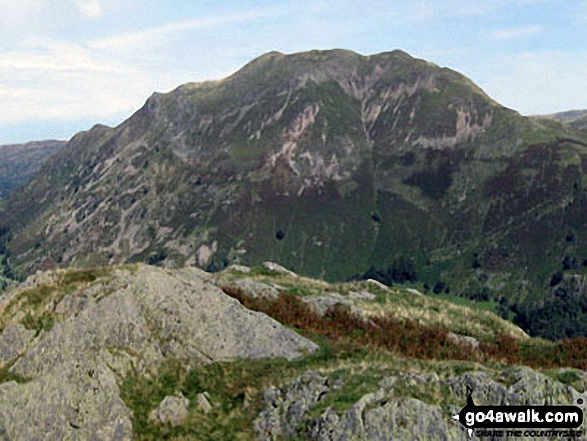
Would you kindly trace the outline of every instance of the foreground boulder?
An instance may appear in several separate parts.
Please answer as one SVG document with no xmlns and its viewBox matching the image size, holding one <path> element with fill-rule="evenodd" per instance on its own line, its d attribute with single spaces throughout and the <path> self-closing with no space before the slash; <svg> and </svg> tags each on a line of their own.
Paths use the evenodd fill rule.
<svg viewBox="0 0 587 441">
<path fill-rule="evenodd" d="M 167 270 L 144 266 L 132 271 L 120 271 L 116 273 L 117 283 L 104 285 L 96 284 L 97 289 L 84 291 L 84 296 L 91 291 L 94 299 L 83 303 L 85 308 L 72 314 L 30 343 L 28 350 L 10 367 L 10 374 L 28 381 L 22 384 L 11 382 L 0 384 L 0 433 L 4 432 L 9 440 L 60 439 L 124 440 L 132 438 L 130 411 L 121 399 L 118 385 L 125 376 L 133 372 L 147 375 L 155 371 L 166 358 L 183 360 L 187 363 L 208 363 L 233 360 L 278 357 L 290 360 L 315 351 L 318 346 L 264 314 L 250 311 L 216 287 L 199 277 L 197 272 Z M 110 292 L 109 286 L 118 286 L 114 292 Z"/>
<path fill-rule="evenodd" d="M 169 424 L 173 426 L 177 426 L 180 425 L 186 421 L 188 416 L 189 400 L 180 393 L 178 396 L 167 396 L 151 414 L 151 419 L 158 421 L 163 424 Z"/>
</svg>

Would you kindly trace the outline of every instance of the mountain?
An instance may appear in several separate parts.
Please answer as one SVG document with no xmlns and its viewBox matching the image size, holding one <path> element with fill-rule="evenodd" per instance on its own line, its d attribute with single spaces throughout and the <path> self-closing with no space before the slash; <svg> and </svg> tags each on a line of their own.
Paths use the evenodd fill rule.
<svg viewBox="0 0 587 441">
<path fill-rule="evenodd" d="M 141 109 L 116 128 L 99 126 L 77 135 L 24 186 L 6 201 L 2 218 L 4 237 L 12 257 L 6 263 L 21 274 L 54 267 L 146 262 L 172 266 L 185 264 L 215 270 L 233 263 L 255 264 L 265 260 L 277 261 L 299 273 L 336 282 L 355 276 L 416 283 L 440 296 L 487 301 L 505 316 L 512 316 L 533 334 L 555 338 L 586 334 L 583 303 L 587 241 L 587 196 L 584 180 L 587 163 L 587 134 L 555 121 L 529 119 L 497 103 L 463 75 L 397 51 L 368 56 L 340 50 L 285 54 L 274 52 L 259 57 L 228 78 L 219 81 L 186 84 L 169 93 L 152 95 Z M 554 315 L 542 317 L 545 308 Z"/>
<path fill-rule="evenodd" d="M 27 182 L 48 158 L 57 152 L 67 144 L 63 141 L 50 140 L 46 141 L 32 142 L 22 144 L 0 145 L 0 198 L 4 198 L 15 188 Z"/>
<path fill-rule="evenodd" d="M 529 337 L 518 328 L 488 312 L 476 310 L 431 297 L 406 287 L 388 288 L 372 280 L 332 284 L 299 276 L 269 261 L 258 267 L 233 266 L 212 275 L 193 267 L 169 269 L 137 264 L 93 269 L 71 269 L 37 273 L 20 286 L 0 296 L 0 435 L 14 441 L 75 439 L 80 440 L 295 440 L 469 440 L 464 426 L 451 418 L 466 405 L 471 392 L 476 405 L 579 405 L 587 384 L 587 346 L 584 338 L 555 343 Z"/>
<path fill-rule="evenodd" d="M 579 129 L 583 129 L 587 128 L 587 110 L 574 110 L 547 115 L 538 116 L 535 118 L 545 119 L 549 119 L 559 121 Z"/>
</svg>

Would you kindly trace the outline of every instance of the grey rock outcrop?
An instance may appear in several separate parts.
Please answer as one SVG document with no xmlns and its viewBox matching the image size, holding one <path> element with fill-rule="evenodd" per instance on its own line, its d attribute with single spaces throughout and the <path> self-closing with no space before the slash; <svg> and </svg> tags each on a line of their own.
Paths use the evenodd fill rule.
<svg viewBox="0 0 587 441">
<path fill-rule="evenodd" d="M 462 335 L 451 332 L 449 332 L 447 336 L 448 340 L 449 340 L 458 345 L 465 346 L 469 346 L 473 349 L 478 349 L 480 345 L 480 341 L 473 337 Z"/>
<path fill-rule="evenodd" d="M 265 393 L 266 407 L 256 420 L 256 429 L 261 440 L 277 440 L 281 437 L 298 435 L 307 439 L 324 441 L 391 440 L 468 440 L 467 436 L 458 424 L 445 418 L 439 406 L 428 405 L 416 399 L 395 397 L 393 393 L 394 378 L 388 377 L 383 379 L 378 390 L 365 395 L 346 412 L 339 416 L 330 406 L 318 418 L 308 419 L 308 411 L 336 389 L 330 385 L 328 378 L 309 373 L 297 379 L 289 386 L 281 389 L 269 388 Z"/>
<path fill-rule="evenodd" d="M 276 263 L 272 262 L 263 262 L 263 266 L 268 269 L 277 273 L 290 276 L 297 277 L 297 274 Z"/>
<path fill-rule="evenodd" d="M 47 374 L 23 384 L 5 383 L 0 388 L 0 414 L 4 417 L 0 424 L 10 440 L 71 440 L 130 441 L 132 437 L 131 412 L 120 398 L 116 377 L 105 363 L 94 360 L 87 360 L 83 357 L 77 357 L 50 370 Z"/>
<path fill-rule="evenodd" d="M 35 330 L 28 330 L 23 326 L 19 324 L 15 325 L 10 325 L 0 333 L 0 367 L 11 362 L 24 353 L 28 345 L 35 336 Z"/>
<path fill-rule="evenodd" d="M 440 407 L 426 404 L 419 400 L 412 398 L 398 398 L 388 395 L 381 390 L 375 393 L 366 395 L 362 398 L 348 411 L 340 417 L 329 408 L 320 416 L 311 432 L 311 439 L 323 441 L 338 441 L 373 440 L 377 441 L 414 440 L 460 440 L 464 441 L 468 439 L 461 428 L 456 424 L 446 420 Z"/>
<path fill-rule="evenodd" d="M 130 411 L 121 399 L 117 383 L 130 373 L 147 374 L 157 370 L 162 361 L 168 357 L 195 363 L 205 363 L 252 358 L 282 357 L 290 360 L 315 351 L 318 346 L 264 314 L 251 311 L 194 272 L 169 270 L 144 265 L 132 273 L 121 273 L 124 283 L 116 284 L 118 290 L 92 293 L 97 300 L 80 304 L 72 300 L 73 308 L 63 308 L 68 311 L 82 309 L 78 313 L 67 317 L 36 339 L 10 369 L 11 373 L 30 380 L 25 384 L 6 383 L 0 386 L 0 434 L 3 430 L 11 441 L 40 439 L 49 440 L 127 440 L 132 438 Z M 15 333 L 24 348 L 31 335 L 16 326 L 8 335 Z"/>
<path fill-rule="evenodd" d="M 239 273 L 247 274 L 251 272 L 251 269 L 248 267 L 243 265 L 231 264 L 233 265 L 229 265 L 226 269 L 226 271 L 241 272 Z"/>
<path fill-rule="evenodd" d="M 476 405 L 557 405 L 573 403 L 581 396 L 576 390 L 545 375 L 525 367 L 512 367 L 499 372 L 494 372 L 495 378 L 504 379 L 505 384 L 494 380 L 488 372 L 471 371 L 454 378 L 442 379 L 436 374 L 400 373 L 396 376 L 383 378 L 374 392 L 365 394 L 346 411 L 338 414 L 332 407 L 326 408 L 318 417 L 308 412 L 327 396 L 336 402 L 337 398 L 335 388 L 330 386 L 327 378 L 310 373 L 299 378 L 286 387 L 267 389 L 265 393 L 265 407 L 256 420 L 256 429 L 261 440 L 277 440 L 284 436 L 297 436 L 307 440 L 330 441 L 348 441 L 453 440 L 464 441 L 469 439 L 464 427 L 449 417 L 464 407 L 470 390 Z M 406 395 L 406 390 L 447 390 L 456 402 L 462 402 L 462 406 L 430 404 Z"/>
<path fill-rule="evenodd" d="M 331 293 L 326 296 L 310 296 L 301 298 L 301 300 L 308 304 L 313 311 L 322 318 L 329 310 L 337 307 L 346 309 L 357 317 L 362 317 L 364 313 L 362 309 L 353 305 L 353 302 L 348 298 L 337 293 Z"/>
<path fill-rule="evenodd" d="M 376 295 L 369 292 L 370 291 L 362 290 L 364 291 L 357 292 L 353 291 L 349 291 L 347 295 L 350 299 L 355 300 L 372 301 L 376 300 L 377 296 Z"/>
<path fill-rule="evenodd" d="M 295 380 L 290 386 L 280 389 L 272 387 L 264 392 L 265 409 L 255 421 L 255 426 L 261 440 L 273 440 L 281 436 L 293 436 L 298 429 L 299 424 L 303 421 L 307 411 L 326 396 L 330 388 L 327 378 L 310 372 Z"/>
<path fill-rule="evenodd" d="M 259 298 L 275 299 L 279 296 L 279 292 L 276 288 L 265 283 L 256 281 L 250 278 L 245 278 L 241 279 L 237 279 L 229 285 L 240 290 L 246 295 L 250 297 Z"/>
<path fill-rule="evenodd" d="M 189 407 L 189 400 L 180 393 L 178 396 L 167 396 L 151 414 L 151 419 L 158 421 L 163 424 L 169 424 L 173 426 L 177 426 L 180 425 L 186 421 L 188 417 Z"/>
<path fill-rule="evenodd" d="M 501 375 L 513 384 L 507 387 L 491 379 L 488 374 L 481 372 L 468 372 L 457 378 L 448 380 L 447 383 L 455 395 L 465 401 L 469 390 L 472 390 L 472 398 L 477 405 L 539 405 L 568 404 L 573 402 L 573 398 L 579 395 L 577 391 L 571 387 L 563 384 L 545 375 L 525 367 L 513 367 L 503 371 Z"/>
</svg>

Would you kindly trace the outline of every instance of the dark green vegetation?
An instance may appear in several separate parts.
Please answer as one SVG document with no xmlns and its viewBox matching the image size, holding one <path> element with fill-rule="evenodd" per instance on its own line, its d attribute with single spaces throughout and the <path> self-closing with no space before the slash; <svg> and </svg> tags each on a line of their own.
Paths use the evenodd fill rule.
<svg viewBox="0 0 587 441">
<path fill-rule="evenodd" d="M 9 228 L 10 267 L 21 273 L 58 266 L 131 262 L 178 264 L 189 262 L 215 271 L 233 263 L 275 261 L 299 273 L 339 281 L 371 271 L 395 282 L 417 282 L 434 294 L 492 303 L 502 316 L 513 318 L 532 334 L 558 338 L 584 335 L 584 292 L 570 281 L 586 277 L 587 222 L 587 133 L 556 121 L 526 118 L 497 104 L 465 76 L 397 51 L 366 57 L 347 51 L 314 51 L 290 56 L 272 52 L 257 59 L 223 81 L 184 85 L 168 94 L 154 94 L 140 110 L 117 128 L 99 126 L 75 136 L 61 152 L 49 160 L 30 183 L 6 202 L 1 223 Z M 567 292 L 564 299 L 550 281 L 559 270 Z M 544 305 L 549 305 L 550 319 L 539 317 Z"/>
</svg>

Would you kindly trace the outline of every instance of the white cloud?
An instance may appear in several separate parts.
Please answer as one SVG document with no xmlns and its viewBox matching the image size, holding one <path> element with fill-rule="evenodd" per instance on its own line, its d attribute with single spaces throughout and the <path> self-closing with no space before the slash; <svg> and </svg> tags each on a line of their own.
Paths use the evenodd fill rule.
<svg viewBox="0 0 587 441">
<path fill-rule="evenodd" d="M 287 9 L 282 7 L 280 8 L 273 8 L 254 10 L 236 14 L 205 17 L 172 22 L 151 28 L 118 35 L 93 41 L 90 45 L 96 48 L 108 48 L 123 47 L 138 44 L 147 44 L 151 41 L 160 39 L 167 36 L 178 33 L 191 30 L 198 30 L 214 28 L 222 26 L 248 22 L 267 18 L 271 18 L 288 13 Z"/>
<path fill-rule="evenodd" d="M 27 24 L 27 21 L 34 20 L 43 12 L 48 2 L 47 0 L 0 0 L 0 24 L 4 26 L 11 26 L 19 27 Z"/>
<path fill-rule="evenodd" d="M 31 120 L 90 118 L 105 118 L 118 112 L 129 112 L 138 107 L 153 91 L 153 79 L 139 69 L 115 60 L 105 58 L 83 46 L 65 42 L 46 40 L 38 40 L 18 50 L 0 53 L 0 123 L 16 123 Z"/>
<path fill-rule="evenodd" d="M 587 84 L 584 79 L 587 75 L 587 51 L 570 53 L 551 51 L 542 52 L 526 52 L 513 57 L 505 57 L 489 62 L 494 64 L 499 62 L 507 73 L 489 80 L 481 86 L 495 99 L 502 104 L 519 111 L 524 114 L 546 114 L 564 110 L 587 107 Z"/>
<path fill-rule="evenodd" d="M 495 31 L 491 35 L 500 39 L 513 39 L 517 38 L 530 37 L 542 34 L 546 32 L 546 28 L 542 26 L 522 26 L 518 27 L 506 28 Z"/>
<path fill-rule="evenodd" d="M 83 15 L 89 18 L 99 18 L 102 14 L 102 6 L 99 0 L 73 0 L 74 4 Z"/>
<path fill-rule="evenodd" d="M 11 124 L 37 121 L 86 119 L 107 120 L 118 114 L 128 114 L 140 107 L 154 91 L 167 91 L 185 82 L 217 78 L 220 71 L 227 72 L 227 66 L 218 61 L 218 47 L 211 51 L 202 50 L 210 43 L 192 43 L 192 47 L 199 47 L 187 62 L 181 50 L 174 50 L 174 46 L 168 37 L 187 31 L 217 29 L 222 30 L 224 26 L 252 22 L 288 13 L 286 8 L 266 8 L 227 15 L 218 15 L 169 23 L 134 33 L 128 33 L 97 41 L 73 42 L 26 34 L 0 51 L 0 124 Z M 61 6 L 74 4 L 88 17 L 95 17 L 107 6 L 110 11 L 110 0 L 66 0 Z M 20 0 L 32 8 L 34 1 Z M 56 0 L 34 0 L 50 4 Z M 138 49 L 136 43 L 145 44 Z"/>
</svg>

